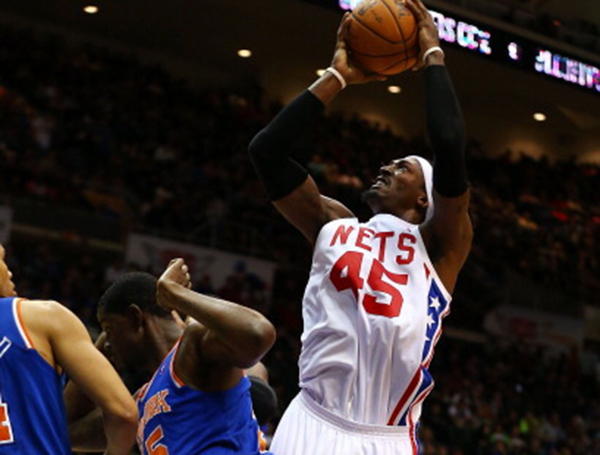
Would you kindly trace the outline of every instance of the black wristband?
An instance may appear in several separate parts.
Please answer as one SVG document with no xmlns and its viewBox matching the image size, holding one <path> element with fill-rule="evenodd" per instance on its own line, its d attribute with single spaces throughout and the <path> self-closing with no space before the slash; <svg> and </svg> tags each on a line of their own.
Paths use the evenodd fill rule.
<svg viewBox="0 0 600 455">
<path fill-rule="evenodd" d="M 451 79 L 445 65 L 431 65 L 426 70 L 426 89 L 427 127 L 434 154 L 433 167 L 433 184 L 436 192 L 445 197 L 456 197 L 462 195 L 468 189 L 468 185 L 464 153 L 466 137 L 463 115 L 455 93 Z"/>
<path fill-rule="evenodd" d="M 271 200 L 277 200 L 289 194 L 306 180 L 308 172 L 290 157 L 291 148 L 298 138 L 310 128 L 324 112 L 324 104 L 308 90 L 299 96 L 276 116 L 271 123 L 254 137 L 249 146 L 249 150 L 254 167 Z"/>
</svg>

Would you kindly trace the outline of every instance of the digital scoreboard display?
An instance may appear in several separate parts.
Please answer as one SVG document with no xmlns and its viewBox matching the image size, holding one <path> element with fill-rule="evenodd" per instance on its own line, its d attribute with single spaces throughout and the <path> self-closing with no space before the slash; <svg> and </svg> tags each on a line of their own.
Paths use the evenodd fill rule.
<svg viewBox="0 0 600 455">
<path fill-rule="evenodd" d="M 493 60 L 559 80 L 565 83 L 580 87 L 589 91 L 600 94 L 600 65 L 583 61 L 525 38 L 466 19 L 460 17 L 456 15 L 434 10 L 429 10 L 438 29 L 441 40 Z M 339 10 L 349 10 L 359 1 L 355 0 L 304 0 L 315 4 Z"/>
</svg>

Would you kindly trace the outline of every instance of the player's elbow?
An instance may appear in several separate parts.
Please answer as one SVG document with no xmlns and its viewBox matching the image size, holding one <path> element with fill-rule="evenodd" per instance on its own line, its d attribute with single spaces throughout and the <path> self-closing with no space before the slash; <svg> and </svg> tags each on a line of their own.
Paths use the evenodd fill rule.
<svg viewBox="0 0 600 455">
<path fill-rule="evenodd" d="M 261 357 L 269 351 L 275 342 L 276 338 L 276 330 L 272 323 L 265 318 L 261 318 L 263 319 L 258 323 L 257 332 L 258 345 L 261 353 Z"/>
<path fill-rule="evenodd" d="M 249 153 L 255 162 L 260 162 L 269 158 L 272 154 L 272 148 L 273 141 L 270 137 L 267 127 L 254 136 L 249 145 L 248 148 Z"/>
<path fill-rule="evenodd" d="M 104 416 L 109 421 L 124 428 L 127 427 L 131 427 L 136 428 L 138 423 L 138 411 L 135 403 L 131 397 L 127 399 L 119 400 L 115 400 L 110 403 L 110 405 L 103 409 Z"/>
<path fill-rule="evenodd" d="M 254 321 L 249 329 L 244 346 L 243 354 L 240 359 L 240 363 L 239 367 L 244 368 L 249 368 L 257 363 L 271 348 L 275 342 L 276 338 L 276 332 L 275 328 L 267 319 L 261 316 L 258 320 Z"/>
</svg>

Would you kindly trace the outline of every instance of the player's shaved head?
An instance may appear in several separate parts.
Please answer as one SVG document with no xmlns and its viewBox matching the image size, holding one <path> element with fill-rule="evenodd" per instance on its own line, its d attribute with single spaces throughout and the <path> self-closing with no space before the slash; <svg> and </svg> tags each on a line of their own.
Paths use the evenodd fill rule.
<svg viewBox="0 0 600 455">
<path fill-rule="evenodd" d="M 142 272 L 133 272 L 125 274 L 111 285 L 100 299 L 97 312 L 107 314 L 117 314 L 121 315 L 125 314 L 130 305 L 136 305 L 144 312 L 162 317 L 170 316 L 169 312 L 159 306 L 156 301 L 156 292 L 157 280 L 153 275 Z"/>
</svg>

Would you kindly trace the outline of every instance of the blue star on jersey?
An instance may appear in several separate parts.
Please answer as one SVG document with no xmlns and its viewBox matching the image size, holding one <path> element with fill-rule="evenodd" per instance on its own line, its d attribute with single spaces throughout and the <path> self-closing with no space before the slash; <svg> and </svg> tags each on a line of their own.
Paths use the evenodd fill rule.
<svg viewBox="0 0 600 455">
<path fill-rule="evenodd" d="M 427 323 L 426 336 L 422 356 L 423 364 L 427 367 L 430 363 L 433 356 L 434 347 L 441 335 L 442 329 L 442 319 L 449 314 L 449 304 L 436 282 L 432 280 L 429 292 L 427 298 L 428 303 L 427 314 Z"/>
</svg>

